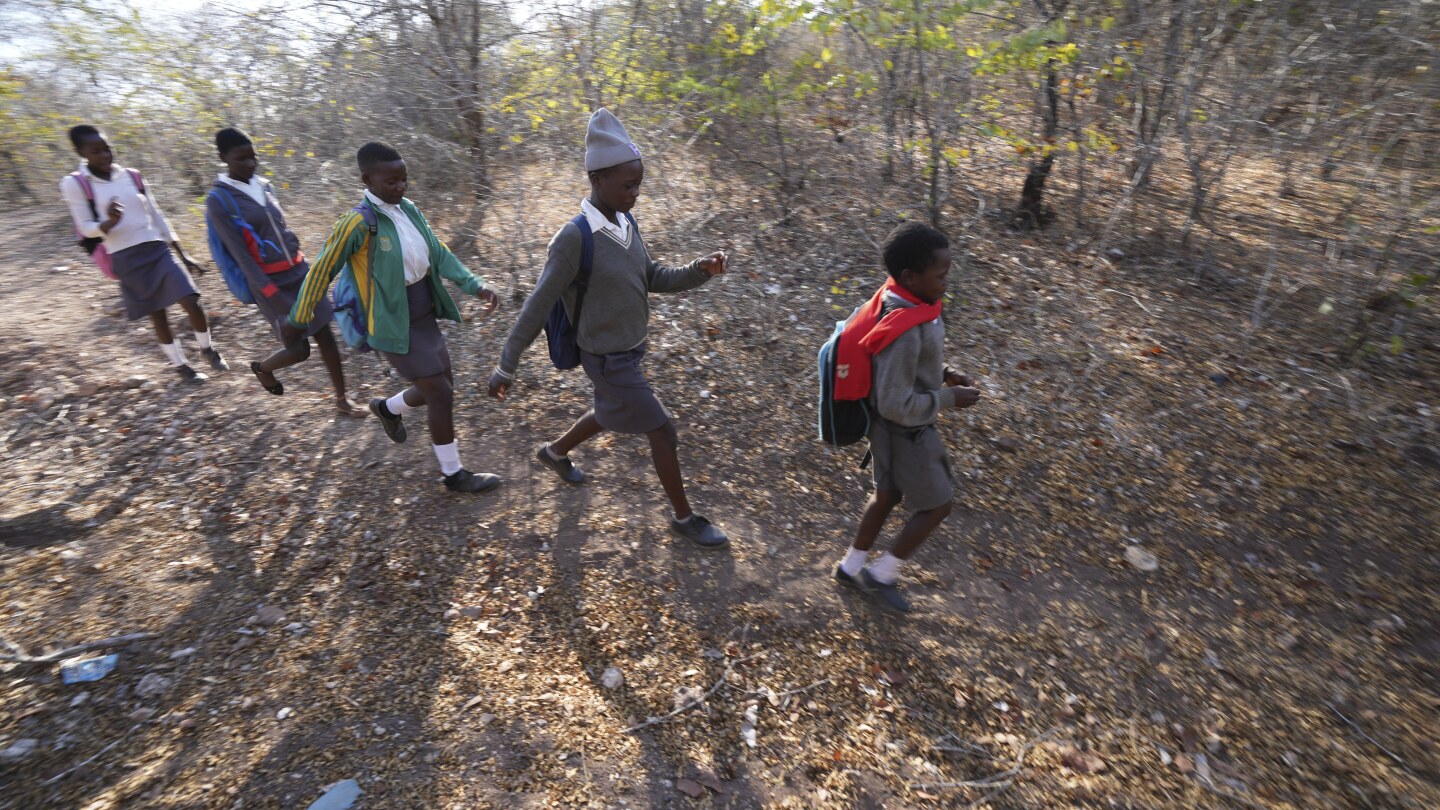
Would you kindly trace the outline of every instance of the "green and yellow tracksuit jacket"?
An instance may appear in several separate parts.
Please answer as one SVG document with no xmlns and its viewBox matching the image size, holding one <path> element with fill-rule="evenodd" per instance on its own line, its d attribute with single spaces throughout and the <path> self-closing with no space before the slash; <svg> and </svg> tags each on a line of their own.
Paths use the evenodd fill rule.
<svg viewBox="0 0 1440 810">
<path fill-rule="evenodd" d="M 375 349 L 394 354 L 408 354 L 410 320 L 401 245 L 396 226 L 384 212 L 376 211 L 376 250 L 369 251 L 369 229 L 359 211 L 350 210 L 339 218 L 317 258 L 312 264 L 289 316 L 289 324 L 302 329 L 307 328 L 316 308 L 345 264 L 350 266 L 367 320 L 368 342 Z M 469 272 L 452 252 L 435 236 L 424 216 L 408 198 L 399 204 L 428 243 L 430 271 L 421 283 L 430 283 L 438 317 L 461 322 L 459 309 L 440 281 L 440 276 L 449 279 L 467 294 L 474 295 L 484 288 L 484 279 Z"/>
</svg>

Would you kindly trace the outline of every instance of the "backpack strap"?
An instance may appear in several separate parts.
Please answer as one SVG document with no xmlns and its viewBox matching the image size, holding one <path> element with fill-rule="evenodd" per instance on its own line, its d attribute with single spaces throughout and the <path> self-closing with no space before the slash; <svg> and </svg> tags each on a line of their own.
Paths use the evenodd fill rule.
<svg viewBox="0 0 1440 810">
<path fill-rule="evenodd" d="M 138 191 L 142 195 L 146 195 L 145 185 L 142 177 L 139 171 L 134 169 L 125 169 L 136 186 Z"/>
<path fill-rule="evenodd" d="M 98 212 L 95 201 L 93 187 L 82 170 L 78 170 L 68 175 L 74 178 L 81 189 L 88 203 L 92 215 L 97 222 L 101 221 Z"/>
<path fill-rule="evenodd" d="M 594 246 L 593 235 L 587 217 L 583 214 L 579 214 L 572 221 L 579 229 L 582 239 L 582 250 L 579 271 L 575 283 L 578 287 L 574 317 L 572 319 L 572 326 L 578 336 L 581 313 L 593 266 L 593 258 Z"/>
<path fill-rule="evenodd" d="M 378 215 L 368 201 L 363 201 L 351 209 L 360 214 L 368 230 L 367 245 L 367 272 L 374 274 L 374 260 L 378 229 Z"/>
<path fill-rule="evenodd" d="M 239 213 L 238 206 L 235 202 L 233 196 L 233 192 L 228 194 L 220 194 L 220 187 L 216 186 L 211 188 L 209 194 L 219 200 L 229 216 L 239 218 Z"/>
</svg>

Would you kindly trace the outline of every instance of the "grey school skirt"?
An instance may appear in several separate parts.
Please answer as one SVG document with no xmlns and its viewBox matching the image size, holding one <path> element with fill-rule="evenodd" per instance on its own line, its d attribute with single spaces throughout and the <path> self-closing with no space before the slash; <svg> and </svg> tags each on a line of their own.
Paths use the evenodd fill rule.
<svg viewBox="0 0 1440 810">
<path fill-rule="evenodd" d="M 255 292 L 256 306 L 271 325 L 278 340 L 281 325 L 286 322 L 309 269 L 308 263 L 303 261 L 290 269 L 266 276 L 277 288 L 276 294 L 268 298 Z M 306 333 L 307 338 L 326 328 L 333 318 L 333 308 L 329 296 L 324 296 L 316 307 Z"/>
<path fill-rule="evenodd" d="M 945 446 L 934 424 L 915 428 L 908 428 L 877 418 L 872 424 L 869 437 L 872 456 L 874 484 L 877 490 L 899 490 L 911 509 L 922 512 L 950 502 L 954 494 L 952 475 Z"/>
<path fill-rule="evenodd" d="M 445 339 L 438 326 L 430 281 L 427 277 L 406 287 L 410 323 L 408 352 L 404 354 L 381 352 L 400 375 L 410 380 L 441 374 L 450 374 L 451 364 Z"/>
<path fill-rule="evenodd" d="M 127 319 L 136 320 L 165 309 L 189 295 L 199 295 L 190 274 L 179 264 L 168 245 L 161 241 L 149 241 L 111 254 L 112 269 L 117 277 Z"/>
<path fill-rule="evenodd" d="M 622 352 L 596 355 L 581 349 L 581 360 L 583 368 L 594 384 L 594 412 L 599 425 L 607 431 L 625 433 L 646 433 L 661 427 L 672 418 L 650 386 L 641 369 L 641 362 L 647 347 L 642 344 L 637 348 Z"/>
</svg>

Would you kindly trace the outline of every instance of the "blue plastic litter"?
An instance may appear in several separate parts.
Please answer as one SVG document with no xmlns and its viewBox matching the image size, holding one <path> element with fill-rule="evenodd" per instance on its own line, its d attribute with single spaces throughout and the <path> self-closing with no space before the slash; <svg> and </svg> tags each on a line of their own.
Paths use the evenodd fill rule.
<svg viewBox="0 0 1440 810">
<path fill-rule="evenodd" d="M 62 683 L 69 684 L 98 681 L 113 671 L 118 661 L 118 654 L 109 654 L 100 657 L 62 663 L 61 670 Z"/>
<path fill-rule="evenodd" d="M 348 810 L 361 795 L 362 791 L 355 779 L 346 779 L 335 784 L 324 794 L 309 806 L 307 810 Z"/>
</svg>

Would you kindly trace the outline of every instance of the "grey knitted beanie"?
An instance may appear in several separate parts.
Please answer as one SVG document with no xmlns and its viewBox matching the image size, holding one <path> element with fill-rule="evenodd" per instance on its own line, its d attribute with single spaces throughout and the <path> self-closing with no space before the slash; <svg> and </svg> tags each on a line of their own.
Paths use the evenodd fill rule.
<svg viewBox="0 0 1440 810">
<path fill-rule="evenodd" d="M 587 128 L 584 164 L 587 172 L 611 167 L 641 158 L 640 150 L 631 140 L 623 124 L 607 109 L 602 107 L 593 113 Z"/>
</svg>

